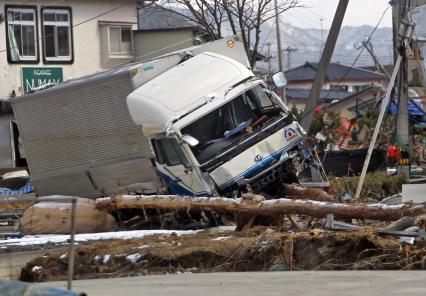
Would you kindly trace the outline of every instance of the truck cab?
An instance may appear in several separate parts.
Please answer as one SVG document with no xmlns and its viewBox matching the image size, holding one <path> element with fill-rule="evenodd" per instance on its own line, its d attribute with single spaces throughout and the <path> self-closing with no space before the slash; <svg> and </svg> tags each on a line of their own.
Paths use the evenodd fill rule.
<svg viewBox="0 0 426 296">
<path fill-rule="evenodd" d="M 138 88 L 128 96 L 127 101 L 130 113 L 135 123 L 142 125 L 145 135 L 150 136 L 157 171 L 171 194 L 202 196 L 209 195 L 237 196 L 250 189 L 258 192 L 267 191 L 277 184 L 298 182 L 297 174 L 294 166 L 294 159 L 309 159 L 310 155 L 305 154 L 302 144 L 305 132 L 284 104 L 265 82 L 257 78 L 247 67 L 232 59 L 218 54 L 206 52 L 189 59 Z M 273 77 L 279 87 L 285 79 L 281 73 Z"/>
</svg>

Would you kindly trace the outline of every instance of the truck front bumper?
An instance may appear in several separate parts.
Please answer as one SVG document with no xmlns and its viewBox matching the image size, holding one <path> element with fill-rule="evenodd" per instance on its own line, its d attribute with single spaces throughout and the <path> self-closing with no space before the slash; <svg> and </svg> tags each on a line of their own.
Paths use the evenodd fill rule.
<svg viewBox="0 0 426 296">
<path fill-rule="evenodd" d="M 268 175 L 268 177 L 270 172 L 275 170 L 279 171 L 282 164 L 290 158 L 289 152 L 299 145 L 303 140 L 303 130 L 296 121 L 283 128 L 266 138 L 250 147 L 235 157 L 220 166 L 210 173 L 211 178 L 221 190 L 236 184 L 250 183 Z"/>
</svg>

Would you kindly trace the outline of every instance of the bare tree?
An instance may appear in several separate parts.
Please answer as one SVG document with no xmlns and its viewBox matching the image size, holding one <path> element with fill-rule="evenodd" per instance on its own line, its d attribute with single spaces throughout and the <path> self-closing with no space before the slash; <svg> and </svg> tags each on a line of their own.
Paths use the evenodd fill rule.
<svg viewBox="0 0 426 296">
<path fill-rule="evenodd" d="M 212 40 L 219 39 L 226 35 L 240 36 L 250 61 L 251 68 L 255 66 L 257 54 L 259 53 L 260 35 L 263 24 L 276 16 L 276 13 L 281 14 L 292 8 L 301 7 L 300 0 L 279 0 L 277 6 L 277 10 L 275 10 L 274 0 L 160 0 L 154 4 L 163 8 L 174 12 L 182 16 L 200 26 L 208 37 Z"/>
</svg>

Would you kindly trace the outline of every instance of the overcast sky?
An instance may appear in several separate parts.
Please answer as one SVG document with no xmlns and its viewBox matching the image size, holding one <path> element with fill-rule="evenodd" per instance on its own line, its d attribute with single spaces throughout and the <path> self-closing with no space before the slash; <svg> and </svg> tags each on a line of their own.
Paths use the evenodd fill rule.
<svg viewBox="0 0 426 296">
<path fill-rule="evenodd" d="M 310 8 L 299 8 L 290 10 L 283 15 L 284 20 L 292 25 L 307 28 L 320 28 L 320 18 L 323 18 L 323 22 L 324 28 L 330 28 L 334 14 L 338 4 L 339 0 L 300 0 L 302 4 Z M 381 15 L 388 6 L 389 0 L 350 0 L 349 3 L 344 20 L 343 25 L 353 26 L 357 26 L 365 24 L 375 26 L 379 20 Z M 391 27 L 391 9 L 389 9 L 386 14 L 379 27 Z"/>
</svg>

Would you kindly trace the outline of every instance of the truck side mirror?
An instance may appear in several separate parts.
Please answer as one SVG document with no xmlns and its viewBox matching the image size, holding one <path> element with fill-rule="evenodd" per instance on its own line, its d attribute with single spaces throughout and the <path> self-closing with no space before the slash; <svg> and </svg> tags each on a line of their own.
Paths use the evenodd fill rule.
<svg viewBox="0 0 426 296">
<path fill-rule="evenodd" d="M 189 146 L 194 147 L 198 145 L 199 143 L 199 141 L 195 138 L 189 135 L 183 135 L 182 137 L 182 141 L 189 145 Z"/>
<path fill-rule="evenodd" d="M 273 75 L 272 74 L 272 79 L 274 84 L 277 88 L 281 88 L 287 85 L 287 81 L 283 72 L 278 72 Z"/>
</svg>

